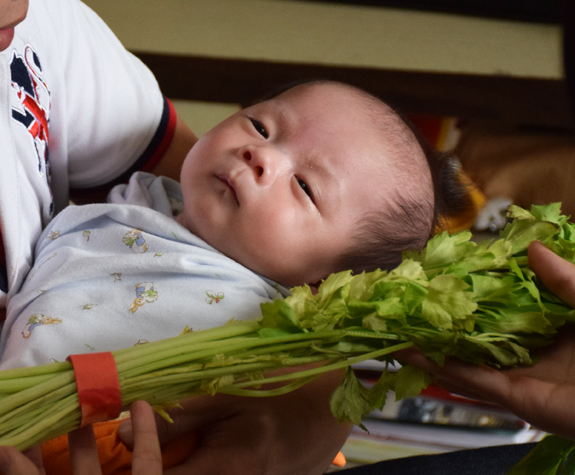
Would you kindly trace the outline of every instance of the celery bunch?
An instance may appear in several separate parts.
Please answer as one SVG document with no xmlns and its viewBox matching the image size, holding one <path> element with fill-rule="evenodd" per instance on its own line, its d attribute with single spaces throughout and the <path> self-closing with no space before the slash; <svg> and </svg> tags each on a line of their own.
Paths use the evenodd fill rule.
<svg viewBox="0 0 575 475">
<path fill-rule="evenodd" d="M 562 257 L 575 262 L 575 227 L 560 212 L 559 203 L 527 210 L 511 206 L 509 214 L 513 221 L 503 230 L 499 239 L 491 243 L 475 244 L 469 231 L 450 236 L 446 233 L 435 236 L 421 253 L 406 252 L 400 265 L 392 271 L 377 271 L 355 275 L 348 272 L 333 274 L 322 283 L 315 296 L 308 286 L 294 288 L 289 298 L 262 305 L 261 320 L 245 322 L 232 321 L 222 327 L 184 334 L 178 337 L 113 352 L 119 373 L 123 406 L 142 398 L 157 407 L 164 407 L 195 394 L 223 393 L 254 396 L 269 396 L 289 392 L 324 372 L 347 367 L 362 360 L 375 359 L 391 362 L 395 351 L 413 346 L 420 348 L 425 355 L 441 364 L 446 356 L 453 355 L 470 362 L 504 366 L 533 363 L 529 350 L 549 343 L 561 325 L 575 320 L 575 311 L 539 285 L 527 263 L 527 246 L 534 240 L 540 240 Z M 78 428 L 81 416 L 71 363 L 56 363 L 39 367 L 16 369 L 0 372 L 0 445 L 12 445 L 22 449 Z M 399 397 L 418 394 L 429 382 L 428 375 L 414 367 L 406 366 L 397 372 L 384 372 L 375 386 L 368 390 L 356 380 L 351 369 L 331 399 L 332 411 L 338 418 L 360 424 L 363 417 L 384 404 L 387 392 L 392 388 Z M 323 365 L 285 375 L 270 377 L 265 374 L 274 369 L 319 363 Z M 263 383 L 287 382 L 284 386 L 272 390 L 258 389 Z"/>
</svg>

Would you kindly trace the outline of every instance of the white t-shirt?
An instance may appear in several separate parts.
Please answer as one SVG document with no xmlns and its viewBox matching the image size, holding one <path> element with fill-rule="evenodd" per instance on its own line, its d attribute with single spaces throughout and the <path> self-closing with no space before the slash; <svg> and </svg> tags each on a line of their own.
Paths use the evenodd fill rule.
<svg viewBox="0 0 575 475">
<path fill-rule="evenodd" d="M 17 26 L 12 44 L 0 54 L 0 229 L 5 249 L 6 269 L 0 271 L 0 308 L 5 307 L 10 297 L 18 290 L 32 263 L 34 245 L 46 225 L 57 212 L 67 205 L 71 188 L 84 190 L 109 184 L 132 168 L 141 168 L 142 162 L 151 156 L 150 145 L 168 134 L 166 116 L 173 112 L 164 99 L 152 74 L 139 60 L 125 50 L 113 34 L 96 14 L 78 0 L 31 0 L 27 18 Z M 0 255 L 0 268 L 4 259 Z"/>
</svg>

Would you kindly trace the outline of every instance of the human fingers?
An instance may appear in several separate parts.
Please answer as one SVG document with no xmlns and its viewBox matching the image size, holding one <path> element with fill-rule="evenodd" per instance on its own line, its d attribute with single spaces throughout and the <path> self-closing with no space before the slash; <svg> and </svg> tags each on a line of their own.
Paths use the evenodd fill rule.
<svg viewBox="0 0 575 475">
<path fill-rule="evenodd" d="M 258 467 L 255 473 L 262 468 L 260 459 L 265 459 L 264 448 L 269 440 L 274 438 L 269 434 L 269 426 L 274 423 L 266 420 L 265 410 L 259 411 L 246 410 L 245 405 L 251 408 L 250 398 L 235 398 L 221 395 L 195 397 L 181 403 L 182 407 L 169 412 L 175 422 L 169 423 L 156 416 L 156 420 L 160 441 L 164 443 L 181 436 L 194 437 L 194 433 L 202 429 L 203 436 L 201 445 L 185 463 L 165 472 L 166 475 L 187 475 L 194 473 L 204 475 L 225 473 L 229 475 L 246 473 L 246 467 Z M 135 451 L 138 446 L 135 425 L 138 421 L 133 416 L 130 421 L 123 422 L 118 431 L 121 440 Z M 128 429 L 134 433 L 128 437 Z M 260 434 L 270 435 L 270 437 L 264 437 Z M 265 401 L 262 406 L 267 407 Z"/>
<path fill-rule="evenodd" d="M 173 409 L 168 411 L 174 422 L 170 423 L 157 414 L 154 414 L 155 422 L 160 445 L 164 444 L 182 435 L 193 432 L 204 424 L 211 422 L 221 417 L 225 417 L 226 406 L 221 408 L 220 414 L 214 414 L 212 407 L 214 405 L 213 399 L 219 400 L 219 395 L 214 396 L 204 396 L 196 397 L 180 403 L 181 408 Z M 130 450 L 134 450 L 134 436 L 133 421 L 131 417 L 118 426 L 118 435 L 123 444 L 127 446 Z"/>
<path fill-rule="evenodd" d="M 226 418 L 218 418 L 206 423 L 202 430 L 201 444 L 183 464 L 166 471 L 164 475 L 188 475 L 192 473 L 200 475 L 241 475 L 248 473 L 255 475 L 277 475 L 303 473 L 310 475 L 317 472 L 307 471 L 301 473 L 287 467 L 296 460 L 303 447 L 289 453 L 289 458 L 284 455 L 293 444 L 289 429 L 282 431 L 281 418 L 276 415 L 274 410 L 270 411 L 270 401 L 265 398 L 258 402 L 259 410 L 255 409 L 256 403 L 250 398 L 244 403 L 240 397 L 237 402 L 230 400 L 234 407 L 233 412 L 228 413 Z M 286 412 L 292 412 L 287 407 Z"/>
<path fill-rule="evenodd" d="M 230 475 L 256 474 L 265 475 L 319 475 L 325 473 L 350 432 L 351 424 L 339 422 L 330 411 L 329 397 L 345 375 L 334 370 L 296 390 L 280 396 L 258 398 L 233 396 L 211 397 L 207 401 L 213 401 L 213 411 L 208 402 L 192 400 L 191 404 L 206 404 L 206 412 L 211 413 L 212 421 L 204 420 L 199 446 L 182 466 L 167 471 L 165 475 L 187 475 L 191 473 L 202 475 L 223 474 Z"/>
<path fill-rule="evenodd" d="M 39 470 L 35 463 L 30 460 L 16 449 L 12 447 L 2 446 L 0 449 L 0 475 L 39 475 L 45 473 Z"/>
<path fill-rule="evenodd" d="M 182 465 L 166 471 L 166 475 L 188 475 L 192 473 L 200 475 L 220 474 L 233 475 L 254 474 L 285 475 L 289 474 L 322 475 L 345 441 L 351 429 L 351 424 L 340 423 L 332 414 L 329 405 L 329 397 L 343 378 L 343 372 L 330 372 L 294 391 L 280 396 L 258 398 L 233 396 L 218 394 L 214 396 L 198 396 L 182 403 L 182 408 L 169 411 L 175 423 L 169 424 L 157 419 L 160 442 L 166 442 L 178 436 L 191 437 L 201 433 L 199 445 Z M 123 442 L 127 442 L 126 431 L 130 426 L 124 425 L 120 436 Z"/>
<path fill-rule="evenodd" d="M 321 475 L 326 471 L 351 430 L 351 425 L 339 423 L 330 413 L 329 418 L 320 416 L 315 410 L 308 412 L 297 403 L 295 408 L 289 405 L 274 405 L 271 400 L 275 398 L 265 398 L 260 401 L 253 402 L 253 410 L 247 407 L 239 408 L 237 414 L 227 419 L 218 421 L 204 428 L 202 432 L 201 444 L 183 464 L 166 471 L 164 475 L 188 475 L 192 473 L 200 475 L 241 475 L 248 473 L 256 475 Z M 314 403 L 307 400 L 310 406 Z"/>
<path fill-rule="evenodd" d="M 528 251 L 529 264 L 543 284 L 552 292 L 565 302 L 570 305 L 575 307 L 575 265 L 558 256 L 541 243 L 537 241 L 530 244 Z"/>
<path fill-rule="evenodd" d="M 475 399 L 493 402 L 503 401 L 509 393 L 509 380 L 508 375 L 486 365 L 476 365 L 464 362 L 454 357 L 447 357 L 443 366 L 438 365 L 424 356 L 419 350 L 410 348 L 395 353 L 396 358 L 404 364 L 407 363 L 425 370 L 431 375 L 434 382 L 445 389 L 456 394 Z"/>
<path fill-rule="evenodd" d="M 230 421 L 217 421 L 212 427 L 200 447 L 182 464 L 165 471 L 163 475 L 188 475 L 192 473 L 200 475 L 217 475 L 221 474 L 232 475 L 241 475 L 247 472 L 253 474 L 265 474 L 270 473 L 261 461 L 262 443 L 243 432 Z M 226 430 L 227 425 L 231 430 Z"/>
<path fill-rule="evenodd" d="M 398 359 L 422 368 L 431 374 L 434 382 L 451 392 L 475 399 L 487 401 L 504 407 L 540 429 L 570 438 L 575 440 L 575 394 L 572 384 L 561 384 L 561 378 L 568 379 L 569 365 L 565 365 L 565 358 L 573 362 L 570 349 L 560 349 L 553 352 L 568 353 L 563 356 L 546 355 L 534 366 L 501 371 L 485 366 L 477 366 L 462 362 L 454 358 L 447 358 L 443 368 L 426 359 L 419 351 L 406 351 L 398 352 Z"/>
<path fill-rule="evenodd" d="M 162 475 L 162 458 L 159 440 L 153 411 L 150 405 L 143 401 L 136 401 L 131 406 L 131 414 L 134 444 L 132 463 L 132 473 L 139 475 Z"/>
<path fill-rule="evenodd" d="M 43 467 L 43 463 L 40 445 L 36 445 L 23 452 L 24 455 L 30 460 L 31 460 L 38 469 L 41 474 L 45 474 L 45 471 Z"/>
<path fill-rule="evenodd" d="M 68 440 L 72 470 L 75 475 L 101 475 L 102 473 L 98 454 L 96 441 L 92 425 L 89 425 L 71 432 L 68 435 Z"/>
</svg>

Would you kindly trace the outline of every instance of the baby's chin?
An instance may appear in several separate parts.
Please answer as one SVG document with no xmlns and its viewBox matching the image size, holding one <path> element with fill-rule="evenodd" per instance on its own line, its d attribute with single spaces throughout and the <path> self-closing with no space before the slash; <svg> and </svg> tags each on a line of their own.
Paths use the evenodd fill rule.
<svg viewBox="0 0 575 475">
<path fill-rule="evenodd" d="M 300 269 L 288 269 L 281 266 L 274 260 L 262 259 L 262 256 L 267 256 L 275 254 L 261 249 L 254 255 L 244 251 L 242 247 L 232 242 L 223 241 L 218 239 L 211 239 L 210 234 L 202 231 L 202 229 L 194 225 L 194 220 L 186 219 L 186 214 L 182 213 L 175 218 L 178 223 L 219 252 L 252 271 L 286 287 L 302 286 L 308 284 L 313 287 L 317 282 L 321 282 L 321 278 L 317 278 L 316 276 L 308 275 Z"/>
<path fill-rule="evenodd" d="M 242 264 L 255 272 L 268 278 L 281 285 L 289 288 L 294 287 L 308 285 L 313 288 L 316 288 L 322 280 L 310 275 L 293 270 L 283 269 L 275 267 L 272 269 L 267 268 L 267 273 L 265 267 L 260 268 L 260 270 L 254 270 L 254 268 L 244 264 Z"/>
<path fill-rule="evenodd" d="M 216 246 L 213 246 L 220 252 L 253 272 L 269 279 L 285 287 L 291 287 L 305 284 L 305 280 L 289 271 L 278 266 L 276 262 L 271 262 L 267 260 L 262 260 L 260 255 L 267 255 L 263 250 L 258 256 L 253 256 L 242 253 L 239 247 L 231 246 L 230 249 L 220 249 Z"/>
<path fill-rule="evenodd" d="M 180 214 L 175 217 L 175 219 L 178 223 L 189 231 L 193 234 L 206 242 L 210 244 L 206 238 L 202 234 L 201 229 L 196 226 L 194 220 L 189 218 L 189 217 L 185 212 L 181 212 Z"/>
<path fill-rule="evenodd" d="M 316 261 L 315 265 L 308 265 L 306 269 L 302 266 L 288 266 L 282 265 L 281 259 L 284 255 L 277 259 L 278 253 L 276 248 L 274 252 L 266 252 L 263 248 L 257 249 L 255 253 L 248 250 L 242 251 L 239 246 L 230 248 L 228 251 L 219 249 L 221 252 L 252 271 L 288 288 L 307 285 L 311 287 L 317 287 L 331 272 L 326 269 L 322 272 L 319 271 L 320 267 L 320 263 Z M 292 256 L 289 263 L 297 262 L 301 262 L 305 259 L 296 260 L 298 259 Z"/>
</svg>

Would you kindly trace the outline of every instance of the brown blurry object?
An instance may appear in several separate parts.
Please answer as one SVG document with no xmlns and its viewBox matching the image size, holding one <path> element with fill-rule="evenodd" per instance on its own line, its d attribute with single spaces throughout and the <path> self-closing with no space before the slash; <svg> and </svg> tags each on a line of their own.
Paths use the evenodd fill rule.
<svg viewBox="0 0 575 475">
<path fill-rule="evenodd" d="M 575 215 L 575 137 L 568 133 L 522 131 L 512 127 L 478 122 L 465 126 L 456 151 L 464 169 L 483 192 L 487 198 L 504 197 L 511 199 L 514 204 L 528 208 L 533 204 L 541 205 L 561 201 L 566 214 Z"/>
</svg>

